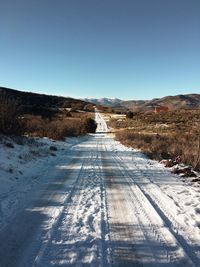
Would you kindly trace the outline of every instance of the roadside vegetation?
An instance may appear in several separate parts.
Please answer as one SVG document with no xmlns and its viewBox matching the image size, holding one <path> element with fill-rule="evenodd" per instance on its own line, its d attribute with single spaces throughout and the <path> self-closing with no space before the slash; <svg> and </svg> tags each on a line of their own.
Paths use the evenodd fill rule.
<svg viewBox="0 0 200 267">
<path fill-rule="evenodd" d="M 91 114 L 87 114 L 83 113 L 85 114 L 78 114 L 74 115 L 71 117 L 59 117 L 54 118 L 51 120 L 42 118 L 39 116 L 26 116 L 24 119 L 25 123 L 25 131 L 24 131 L 26 135 L 42 137 L 47 137 L 56 140 L 62 140 L 66 137 L 74 137 L 87 134 L 88 133 L 94 133 L 96 129 L 96 126 L 93 119 L 91 118 Z M 93 123 L 93 125 L 91 125 L 91 120 Z"/>
<path fill-rule="evenodd" d="M 0 97 L 0 133 L 2 134 L 9 135 L 13 134 L 14 135 L 19 135 L 23 133 L 23 124 L 21 120 L 20 119 L 20 109 L 15 100 L 11 98 L 8 98 L 5 94 L 1 94 Z"/>
<path fill-rule="evenodd" d="M 27 111 L 27 107 L 26 109 L 14 99 L 10 97 L 4 93 L 0 95 L 0 134 L 9 135 L 24 135 L 31 136 L 46 137 L 57 140 L 62 140 L 66 137 L 73 136 L 78 136 L 83 135 L 89 133 L 94 133 L 96 129 L 96 125 L 94 119 L 94 111 L 92 105 L 84 105 L 80 102 L 69 104 L 67 108 L 65 102 L 62 107 L 51 109 L 45 109 L 41 106 L 37 106 L 34 110 L 34 112 Z M 31 106 L 30 110 L 34 109 Z"/>
<path fill-rule="evenodd" d="M 126 118 L 120 119 L 115 118 L 110 120 L 109 124 L 114 129 L 117 140 L 126 145 L 139 149 L 148 155 L 150 158 L 159 160 L 166 159 L 175 159 L 175 157 L 180 156 L 183 163 L 190 165 L 196 170 L 200 170 L 200 108 L 195 110 L 183 110 L 163 112 L 156 114 L 152 112 L 146 113 L 135 113 L 127 114 Z"/>
</svg>

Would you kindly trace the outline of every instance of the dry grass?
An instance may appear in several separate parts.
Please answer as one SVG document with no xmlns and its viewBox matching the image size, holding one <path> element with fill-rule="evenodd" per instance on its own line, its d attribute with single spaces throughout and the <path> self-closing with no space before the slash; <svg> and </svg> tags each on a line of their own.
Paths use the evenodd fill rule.
<svg viewBox="0 0 200 267">
<path fill-rule="evenodd" d="M 199 170 L 200 170 L 200 163 L 197 163 L 199 148 L 200 117 L 200 110 L 183 110 L 157 114 L 151 113 L 140 113 L 134 115 L 133 119 L 116 120 L 112 119 L 109 124 L 116 129 L 118 129 L 115 134 L 117 139 L 124 144 L 133 147 L 140 149 L 154 159 L 165 159 L 170 158 L 174 159 L 177 155 L 181 156 L 183 162 L 192 166 Z"/>
<path fill-rule="evenodd" d="M 72 112 L 65 111 L 61 113 L 61 111 L 52 117 L 48 119 L 48 116 L 43 117 L 42 115 L 24 114 L 20 113 L 21 109 L 19 105 L 17 105 L 16 101 L 2 94 L 0 97 L 0 134 L 9 135 L 23 135 L 25 134 L 30 136 L 47 137 L 57 140 L 62 140 L 66 137 L 71 136 L 77 136 L 86 134 L 91 132 L 95 132 L 96 126 L 93 119 L 94 113 L 90 112 L 73 110 Z"/>
<path fill-rule="evenodd" d="M 20 135 L 23 131 L 23 125 L 22 120 L 21 122 L 19 118 L 20 116 L 20 109 L 15 100 L 11 98 L 9 98 L 4 94 L 0 94 L 0 134 L 4 134 L 8 135 L 12 134 L 16 135 Z"/>
<path fill-rule="evenodd" d="M 89 125 L 88 126 L 88 121 L 94 121 L 90 118 L 85 114 L 85 115 L 84 119 L 83 116 L 79 117 L 54 118 L 53 120 L 44 119 L 40 117 L 32 116 L 28 116 L 26 119 L 26 134 L 33 136 L 46 137 L 56 140 L 62 140 L 66 137 L 74 137 L 86 134 L 90 132 L 94 132 L 94 130 L 89 123 Z"/>
</svg>

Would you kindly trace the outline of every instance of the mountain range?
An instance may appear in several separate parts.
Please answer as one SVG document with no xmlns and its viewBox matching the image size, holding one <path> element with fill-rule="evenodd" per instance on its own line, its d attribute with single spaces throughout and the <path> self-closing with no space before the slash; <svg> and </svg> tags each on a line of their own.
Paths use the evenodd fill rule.
<svg viewBox="0 0 200 267">
<path fill-rule="evenodd" d="M 169 110 L 186 109 L 195 109 L 200 108 L 200 94 L 189 94 L 172 96 L 168 96 L 161 98 L 155 98 L 151 100 L 123 100 L 116 98 L 99 98 L 101 99 L 94 98 L 76 99 L 68 97 L 56 96 L 34 93 L 28 92 L 24 92 L 17 90 L 1 87 L 0 88 L 0 96 L 5 95 L 14 99 L 20 104 L 24 111 L 27 111 L 33 113 L 41 113 L 42 109 L 46 113 L 58 110 L 60 108 L 73 108 L 83 110 L 89 103 L 92 104 L 106 107 L 104 111 L 108 110 L 107 108 L 111 108 L 117 111 L 125 111 L 129 110 L 136 111 L 148 111 L 152 110 L 156 107 L 161 106 L 166 106 Z"/>
<path fill-rule="evenodd" d="M 83 100 L 96 104 L 100 104 L 104 106 L 107 106 L 118 109 L 128 109 L 134 111 L 146 111 L 151 110 L 158 106 L 166 106 L 170 109 L 168 110 L 187 109 L 193 109 L 200 108 L 200 94 L 187 94 L 183 95 L 179 94 L 181 95 L 172 96 L 168 96 L 161 98 L 155 98 L 151 100 L 130 100 L 126 101 L 116 98 L 112 99 L 108 98 L 94 99 L 95 98 L 90 99 L 88 98 Z"/>
<path fill-rule="evenodd" d="M 90 102 L 96 105 L 101 105 L 107 107 L 111 107 L 118 106 L 123 102 L 124 102 L 123 100 L 116 98 L 98 98 L 100 99 L 94 98 L 84 98 L 84 101 Z"/>
</svg>

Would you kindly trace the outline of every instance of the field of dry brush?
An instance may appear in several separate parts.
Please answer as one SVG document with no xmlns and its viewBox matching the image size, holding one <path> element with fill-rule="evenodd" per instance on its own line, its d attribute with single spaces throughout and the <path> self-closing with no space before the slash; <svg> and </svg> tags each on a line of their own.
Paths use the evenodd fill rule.
<svg viewBox="0 0 200 267">
<path fill-rule="evenodd" d="M 117 139 L 124 144 L 139 149 L 154 159 L 173 159 L 177 156 L 181 157 L 183 163 L 190 165 L 197 170 L 200 170 L 200 108 L 195 110 L 187 110 L 171 111 L 163 113 L 135 113 L 132 119 L 124 118 L 122 119 L 112 118 L 109 123 L 109 124 L 114 130 Z"/>
</svg>

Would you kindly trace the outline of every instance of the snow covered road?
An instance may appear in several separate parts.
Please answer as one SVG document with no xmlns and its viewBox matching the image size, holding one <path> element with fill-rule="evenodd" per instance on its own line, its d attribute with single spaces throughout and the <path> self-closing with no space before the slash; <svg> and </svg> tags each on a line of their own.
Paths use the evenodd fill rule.
<svg viewBox="0 0 200 267">
<path fill-rule="evenodd" d="M 146 158 L 137 151 L 124 147 L 106 134 L 107 127 L 101 115 L 97 113 L 98 130 L 97 134 L 91 136 L 74 145 L 63 154 L 63 159 L 49 170 L 49 176 L 55 168 L 55 178 L 50 180 L 48 184 L 40 190 L 24 209 L 20 210 L 13 219 L 0 233 L 0 266 L 38 267 L 63 266 L 87 266 L 102 267 L 121 266 L 170 267 L 196 267 L 200 266 L 200 187 L 189 185 L 180 181 L 178 177 L 173 176 L 159 164 Z"/>
</svg>

